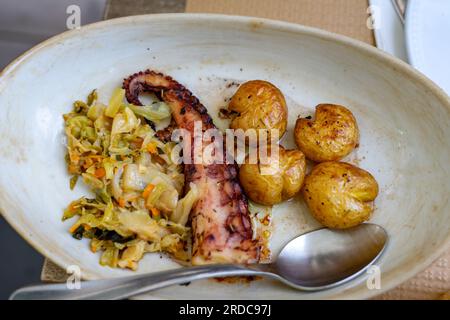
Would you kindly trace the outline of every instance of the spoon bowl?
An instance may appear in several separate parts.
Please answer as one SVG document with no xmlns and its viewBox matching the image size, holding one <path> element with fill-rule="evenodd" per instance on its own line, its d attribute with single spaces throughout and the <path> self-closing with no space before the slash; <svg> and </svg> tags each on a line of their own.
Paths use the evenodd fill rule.
<svg viewBox="0 0 450 320">
<path fill-rule="evenodd" d="M 307 291 L 314 291 L 326 289 L 336 286 L 352 279 L 364 272 L 381 254 L 386 245 L 388 236 L 385 230 L 380 226 L 373 224 L 363 224 L 353 228 L 342 230 L 321 229 L 304 234 L 292 240 L 285 245 L 275 261 L 270 264 L 236 265 L 229 264 L 223 265 L 208 265 L 177 269 L 135 276 L 82 282 L 79 289 L 73 290 L 66 284 L 41 285 L 25 287 L 15 291 L 9 298 L 13 300 L 26 299 L 124 299 L 129 297 L 169 286 L 207 278 L 238 276 L 262 276 L 276 279 L 296 289 Z"/>
<path fill-rule="evenodd" d="M 298 289 L 311 291 L 326 289 L 340 284 L 357 276 L 366 270 L 381 254 L 386 244 L 388 236 L 385 230 L 380 226 L 373 224 L 364 224 L 350 229 L 341 230 L 321 229 L 304 234 L 292 240 L 284 246 L 273 266 L 274 272 L 278 274 L 291 284 L 295 284 Z"/>
</svg>

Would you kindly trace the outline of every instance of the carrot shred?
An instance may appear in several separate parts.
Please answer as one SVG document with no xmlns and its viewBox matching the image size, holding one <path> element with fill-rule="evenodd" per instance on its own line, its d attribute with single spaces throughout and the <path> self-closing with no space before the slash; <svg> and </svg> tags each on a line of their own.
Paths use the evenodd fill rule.
<svg viewBox="0 0 450 320">
<path fill-rule="evenodd" d="M 160 216 L 160 211 L 156 208 L 150 208 L 150 209 L 152 216 L 153 217 L 155 218 Z"/>
<path fill-rule="evenodd" d="M 145 199 L 147 199 L 150 194 L 153 190 L 155 186 L 152 184 L 148 184 L 145 188 L 142 194 L 142 197 Z"/>
<path fill-rule="evenodd" d="M 73 224 L 69 230 L 70 233 L 74 233 L 77 229 L 79 226 L 78 224 L 74 224 L 74 226 Z"/>
<path fill-rule="evenodd" d="M 125 199 L 121 198 L 119 198 L 118 201 L 119 206 L 123 208 L 125 207 L 126 203 Z"/>
<path fill-rule="evenodd" d="M 99 178 L 103 178 L 106 174 L 106 172 L 104 168 L 102 167 L 97 169 L 96 169 L 94 174 L 95 176 L 95 177 Z"/>
<path fill-rule="evenodd" d="M 157 154 L 157 147 L 155 143 L 153 142 L 149 143 L 146 147 L 147 151 L 152 154 Z"/>
</svg>

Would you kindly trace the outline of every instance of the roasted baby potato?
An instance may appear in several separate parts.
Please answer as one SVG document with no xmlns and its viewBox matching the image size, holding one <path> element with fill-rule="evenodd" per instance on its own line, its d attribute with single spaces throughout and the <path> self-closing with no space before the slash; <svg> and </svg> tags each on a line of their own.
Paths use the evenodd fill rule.
<svg viewBox="0 0 450 320">
<path fill-rule="evenodd" d="M 336 161 L 341 159 L 350 153 L 359 144 L 359 132 L 356 120 L 351 111 L 343 106 L 331 104 L 321 104 L 316 107 L 315 118 L 314 120 L 303 118 L 297 119 L 294 132 L 294 137 L 297 145 L 307 158 L 316 162 L 332 161 Z"/>
<path fill-rule="evenodd" d="M 229 128 L 236 129 L 242 129 L 245 131 L 248 129 L 267 129 L 270 133 L 269 129 L 278 129 L 280 139 L 285 132 L 287 125 L 287 108 L 284 96 L 279 89 L 272 84 L 268 82 L 260 80 L 253 80 L 242 84 L 232 98 L 227 109 L 234 115 Z M 268 132 L 268 138 L 270 135 Z"/>
<path fill-rule="evenodd" d="M 273 205 L 279 203 L 292 197 L 299 192 L 304 180 L 306 168 L 306 163 L 304 154 L 298 150 L 286 150 L 281 146 L 279 146 L 279 156 L 278 161 L 272 161 L 268 164 L 250 164 L 248 156 L 239 171 L 239 178 L 244 191 L 251 200 L 257 203 L 265 205 Z"/>
<path fill-rule="evenodd" d="M 369 172 L 347 163 L 341 162 L 323 162 L 314 167 L 309 175 L 305 178 L 305 182 L 302 191 L 305 200 L 313 216 L 322 224 L 330 228 L 334 228 L 343 229 L 355 226 L 369 219 L 374 207 L 374 200 L 378 193 L 378 185 L 375 179 Z"/>
</svg>

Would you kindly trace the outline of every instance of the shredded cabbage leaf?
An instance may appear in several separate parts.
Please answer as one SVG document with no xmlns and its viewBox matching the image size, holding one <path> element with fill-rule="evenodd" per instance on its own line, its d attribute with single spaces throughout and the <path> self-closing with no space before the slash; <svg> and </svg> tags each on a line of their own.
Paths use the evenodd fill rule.
<svg viewBox="0 0 450 320">
<path fill-rule="evenodd" d="M 137 115 L 144 117 L 144 118 L 153 122 L 158 122 L 165 119 L 170 118 L 171 114 L 169 106 L 163 102 L 157 102 L 150 105 L 142 106 L 136 106 L 131 104 L 127 106 Z"/>
<path fill-rule="evenodd" d="M 188 218 L 192 208 L 198 199 L 199 195 L 198 189 L 195 184 L 190 183 L 190 189 L 184 198 L 178 201 L 177 205 L 171 216 L 171 220 L 181 225 L 185 226 L 188 220 Z"/>
<path fill-rule="evenodd" d="M 86 102 L 75 101 L 72 112 L 63 115 L 67 140 L 67 149 L 66 160 L 68 171 L 72 176 L 70 180 L 71 190 L 80 179 L 93 192 L 94 198 L 83 197 L 70 203 L 64 212 L 62 220 L 76 219 L 69 231 L 75 239 L 89 238 L 91 252 L 100 252 L 100 265 L 137 270 L 139 262 L 146 253 L 155 252 L 166 253 L 178 260 L 186 261 L 189 257 L 188 243 L 190 239 L 190 230 L 186 225 L 190 211 L 197 200 L 198 193 L 193 185 L 184 198 L 180 197 L 184 187 L 184 177 L 181 166 L 171 161 L 170 154 L 175 145 L 171 142 L 164 143 L 158 139 L 148 121 L 156 122 L 170 118 L 170 109 L 164 102 L 155 102 L 147 106 L 136 106 L 128 104 L 124 101 L 125 92 L 118 87 L 113 93 L 107 105 L 98 101 L 98 94 L 95 90 L 90 93 Z"/>
</svg>

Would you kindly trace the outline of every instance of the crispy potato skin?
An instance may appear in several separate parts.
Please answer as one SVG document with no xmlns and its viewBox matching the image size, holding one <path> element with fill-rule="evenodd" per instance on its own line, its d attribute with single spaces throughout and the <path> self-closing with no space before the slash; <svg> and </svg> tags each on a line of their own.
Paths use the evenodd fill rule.
<svg viewBox="0 0 450 320">
<path fill-rule="evenodd" d="M 378 194 L 378 185 L 375 179 L 369 172 L 347 163 L 341 162 L 323 162 L 314 167 L 309 175 L 305 178 L 305 182 L 302 191 L 303 196 L 313 216 L 322 224 L 327 227 L 342 229 L 355 226 L 369 219 L 374 208 L 374 200 Z"/>
<path fill-rule="evenodd" d="M 339 105 L 327 104 L 321 104 L 316 107 L 315 120 L 301 118 L 297 119 L 294 132 L 294 137 L 297 145 L 307 158 L 316 162 L 332 161 L 336 161 L 341 159 L 350 153 L 359 143 L 359 132 L 356 120 L 351 111 L 344 107 Z"/>
<path fill-rule="evenodd" d="M 279 139 L 285 133 L 287 125 L 287 108 L 284 96 L 280 90 L 272 84 L 266 81 L 258 80 L 252 80 L 242 84 L 233 96 L 228 106 L 228 110 L 237 113 L 230 123 L 230 128 L 235 129 L 242 129 L 245 131 L 248 129 L 279 129 Z"/>
<path fill-rule="evenodd" d="M 261 164 L 250 164 L 247 157 L 245 163 L 240 167 L 239 174 L 240 182 L 246 194 L 253 201 L 265 205 L 273 205 L 279 203 L 292 197 L 300 191 L 304 180 L 306 168 L 306 162 L 304 154 L 298 150 L 285 150 L 281 145 L 279 148 L 279 162 L 272 161 L 270 164 L 265 165 Z M 271 169 L 270 174 L 265 175 L 260 172 L 266 169 Z"/>
</svg>

